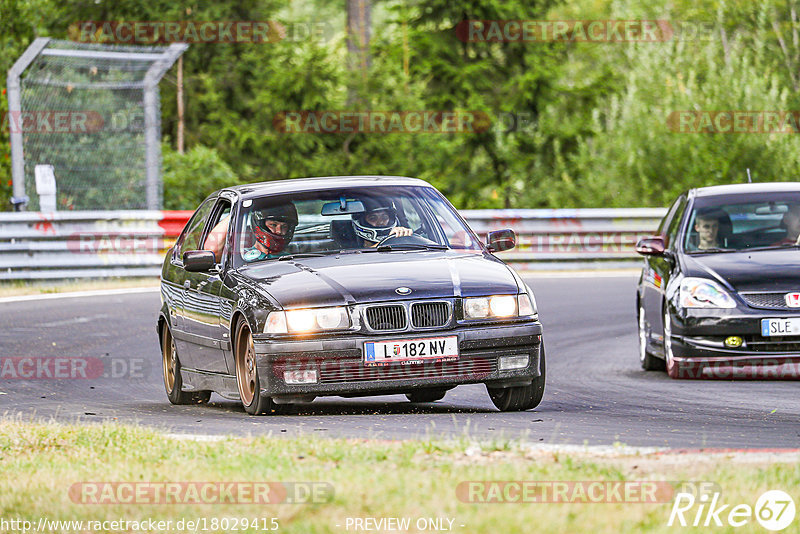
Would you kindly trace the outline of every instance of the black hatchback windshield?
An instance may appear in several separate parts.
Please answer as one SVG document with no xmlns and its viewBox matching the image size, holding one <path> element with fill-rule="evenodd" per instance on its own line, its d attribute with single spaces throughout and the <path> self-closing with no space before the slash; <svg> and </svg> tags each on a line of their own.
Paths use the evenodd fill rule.
<svg viewBox="0 0 800 534">
<path fill-rule="evenodd" d="M 782 193 L 763 193 L 746 197 L 698 198 L 690 214 L 683 247 L 689 253 L 707 253 L 790 247 L 800 245 L 800 193 Z"/>
</svg>

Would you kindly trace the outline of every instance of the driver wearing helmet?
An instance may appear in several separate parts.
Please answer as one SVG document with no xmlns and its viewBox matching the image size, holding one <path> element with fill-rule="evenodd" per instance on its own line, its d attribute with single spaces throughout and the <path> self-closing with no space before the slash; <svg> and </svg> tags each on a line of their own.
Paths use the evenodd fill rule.
<svg viewBox="0 0 800 534">
<path fill-rule="evenodd" d="M 293 203 L 287 203 L 252 211 L 250 215 L 252 231 L 255 239 L 254 246 L 243 251 L 243 259 L 249 262 L 278 257 L 292 239 L 295 228 L 298 223 L 298 213 Z"/>
<path fill-rule="evenodd" d="M 388 200 L 366 197 L 361 199 L 365 209 L 364 212 L 352 215 L 352 223 L 354 232 L 362 241 L 362 246 L 366 248 L 374 247 L 384 240 L 390 237 L 396 237 L 411 236 L 413 233 L 411 229 L 398 225 L 397 211 L 392 201 Z"/>
</svg>

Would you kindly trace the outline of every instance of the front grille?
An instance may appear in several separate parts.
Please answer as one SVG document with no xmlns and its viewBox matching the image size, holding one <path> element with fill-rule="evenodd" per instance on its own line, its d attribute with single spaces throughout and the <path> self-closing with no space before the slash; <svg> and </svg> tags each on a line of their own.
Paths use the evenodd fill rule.
<svg viewBox="0 0 800 534">
<path fill-rule="evenodd" d="M 412 326 L 415 328 L 428 328 L 445 326 L 448 322 L 450 317 L 450 311 L 448 303 L 444 302 L 418 302 L 411 305 L 411 312 Z"/>
<path fill-rule="evenodd" d="M 769 309 L 784 310 L 789 309 L 786 302 L 785 293 L 776 293 L 741 293 L 742 297 L 749 306 L 756 308 Z"/>
<path fill-rule="evenodd" d="M 485 358 L 479 357 L 452 361 L 446 361 L 428 362 L 420 364 L 375 366 L 364 366 L 360 359 L 352 359 L 332 360 L 321 362 L 319 379 L 320 383 L 363 382 L 389 380 L 428 380 L 436 378 L 460 378 L 466 380 L 481 379 L 497 371 L 497 357 Z"/>
<path fill-rule="evenodd" d="M 766 337 L 758 335 L 746 336 L 745 340 L 748 349 L 755 352 L 795 353 L 800 353 L 800 340 L 796 337 Z"/>
<path fill-rule="evenodd" d="M 386 305 L 382 306 L 374 306 L 366 308 L 366 318 L 369 328 L 376 331 L 383 331 L 400 330 L 405 328 L 407 321 L 405 309 L 402 305 Z"/>
</svg>

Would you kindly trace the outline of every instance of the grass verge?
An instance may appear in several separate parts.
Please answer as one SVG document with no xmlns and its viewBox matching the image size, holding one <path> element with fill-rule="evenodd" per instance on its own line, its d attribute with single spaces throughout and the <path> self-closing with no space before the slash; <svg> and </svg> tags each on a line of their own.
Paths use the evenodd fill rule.
<svg viewBox="0 0 800 534">
<path fill-rule="evenodd" d="M 279 439 L 264 437 L 201 441 L 174 439 L 145 428 L 112 424 L 86 426 L 24 422 L 19 419 L 0 420 L 0 509 L 3 520 L 28 520 L 36 526 L 41 518 L 66 521 L 172 520 L 171 528 L 161 526 L 149 531 L 168 532 L 203 531 L 197 528 L 177 530 L 178 521 L 206 519 L 207 532 L 234 532 L 233 522 L 213 528 L 214 518 L 265 518 L 257 527 L 237 530 L 263 533 L 271 518 L 277 518 L 278 532 L 314 533 L 367 531 L 354 528 L 353 518 L 409 518 L 408 529 L 376 528 L 384 532 L 430 532 L 434 529 L 416 522 L 428 518 L 444 520 L 440 525 L 454 532 L 580 532 L 605 533 L 638 532 L 674 532 L 677 528 L 666 526 L 672 503 L 532 503 L 476 504 L 464 502 L 455 489 L 465 481 L 710 481 L 719 489 L 724 503 L 755 505 L 757 497 L 768 489 L 783 489 L 798 498 L 800 471 L 796 455 L 790 460 L 735 461 L 726 455 L 704 457 L 704 461 L 679 461 L 668 455 L 636 455 L 604 456 L 546 451 L 511 442 L 478 445 L 469 442 L 348 440 L 311 438 Z M 166 482 L 314 482 L 327 488 L 318 502 L 295 504 L 214 504 L 200 498 L 204 504 L 80 503 L 88 483 L 138 482 L 151 485 Z M 134 494 L 104 486 L 94 497 L 124 500 Z M 714 532 L 764 531 L 752 518 L 747 528 L 717 527 Z M 108 523 L 102 531 L 139 531 L 129 526 L 118 530 Z M 678 528 L 682 532 L 706 532 L 709 528 Z M 15 532 L 7 522 L 3 532 Z M 687 517 L 692 522 L 696 506 Z"/>
</svg>

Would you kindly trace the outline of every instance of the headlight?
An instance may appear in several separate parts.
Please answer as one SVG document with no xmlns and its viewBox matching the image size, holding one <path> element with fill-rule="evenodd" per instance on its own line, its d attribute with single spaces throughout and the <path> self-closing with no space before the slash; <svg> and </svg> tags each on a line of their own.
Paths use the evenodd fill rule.
<svg viewBox="0 0 800 534">
<path fill-rule="evenodd" d="M 349 328 L 350 324 L 349 315 L 345 307 L 329 307 L 327 308 L 301 309 L 284 311 L 274 311 L 269 314 L 266 322 L 265 333 L 281 334 L 290 333 L 302 333 L 343 329 Z"/>
<path fill-rule="evenodd" d="M 499 295 L 488 297 L 481 297 L 465 298 L 463 302 L 464 314 L 464 319 L 501 318 L 505 318 L 535 315 L 536 313 L 534 304 L 527 293 L 522 293 L 518 295 Z"/>
<path fill-rule="evenodd" d="M 708 279 L 687 277 L 682 280 L 679 295 L 679 306 L 685 308 L 735 308 L 736 304 L 733 298 L 717 283 Z"/>
</svg>

